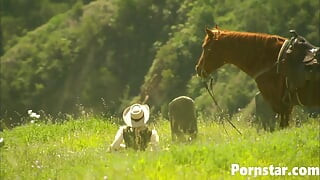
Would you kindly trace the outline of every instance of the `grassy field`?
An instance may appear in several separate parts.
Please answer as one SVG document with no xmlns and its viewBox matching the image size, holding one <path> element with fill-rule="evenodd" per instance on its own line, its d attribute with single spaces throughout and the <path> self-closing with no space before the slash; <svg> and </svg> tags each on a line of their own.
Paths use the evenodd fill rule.
<svg viewBox="0 0 320 180">
<path fill-rule="evenodd" d="M 149 151 L 141 152 L 136 152 L 132 150 L 124 150 L 112 153 L 106 152 L 113 139 L 118 127 L 112 120 L 92 117 L 84 117 L 57 124 L 45 123 L 31 123 L 9 130 L 0 133 L 0 137 L 4 137 L 4 144 L 1 148 L 1 174 L 0 179 L 129 179 L 252 179 L 283 179 L 283 176 L 260 176 L 256 178 L 249 176 L 231 175 L 231 164 L 237 163 L 241 166 L 288 166 L 289 169 L 295 166 L 303 167 L 310 166 L 320 166 L 320 150 L 319 119 L 310 119 L 300 127 L 294 127 L 283 130 L 278 130 L 274 133 L 258 132 L 246 122 L 233 120 L 244 134 L 240 137 L 232 128 L 226 125 L 228 133 L 227 135 L 222 126 L 209 120 L 199 122 L 199 136 L 194 142 L 173 144 L 171 141 L 170 130 L 168 121 L 161 119 L 154 124 L 160 136 L 160 150 L 153 152 Z M 286 179 L 319 179 L 319 176 L 286 176 Z"/>
</svg>

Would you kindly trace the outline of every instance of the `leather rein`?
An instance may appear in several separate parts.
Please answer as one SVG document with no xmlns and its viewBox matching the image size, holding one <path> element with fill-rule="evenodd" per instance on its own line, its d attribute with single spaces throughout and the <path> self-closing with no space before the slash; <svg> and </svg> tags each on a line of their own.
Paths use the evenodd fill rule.
<svg viewBox="0 0 320 180">
<path fill-rule="evenodd" d="M 213 78 L 211 78 L 213 77 L 209 78 L 209 82 L 204 79 L 203 78 L 203 83 L 205 87 L 213 101 L 216 106 L 221 114 L 223 113 L 223 110 L 222 109 L 217 102 L 217 101 L 213 94 Z M 226 118 L 227 121 L 241 136 L 242 134 L 238 129 L 229 119 L 230 118 Z M 225 128 L 226 133 L 228 134 L 226 130 Z M 224 127 L 224 122 L 223 125 Z M 211 91 L 210 89 L 211 87 Z"/>
</svg>

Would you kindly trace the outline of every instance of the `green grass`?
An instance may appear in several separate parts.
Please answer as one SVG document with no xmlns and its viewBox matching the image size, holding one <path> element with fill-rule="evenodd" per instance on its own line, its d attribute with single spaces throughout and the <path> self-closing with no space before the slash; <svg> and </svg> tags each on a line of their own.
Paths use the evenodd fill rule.
<svg viewBox="0 0 320 180">
<path fill-rule="evenodd" d="M 272 133 L 261 132 L 257 133 L 256 129 L 241 121 L 234 121 L 244 135 L 240 137 L 232 128 L 226 125 L 228 133 L 227 135 L 222 126 L 210 121 L 204 122 L 199 122 L 199 136 L 194 142 L 173 144 L 171 140 L 170 130 L 168 121 L 160 120 L 155 125 L 160 137 L 160 150 L 155 152 L 148 151 L 142 152 L 136 152 L 132 150 L 124 150 L 112 153 L 106 152 L 119 126 L 109 120 L 91 117 L 73 120 L 59 124 L 31 123 L 9 130 L 0 133 L 0 137 L 4 138 L 5 144 L 1 149 L 1 174 L 0 179 L 102 179 L 106 178 L 111 179 L 246 179 L 251 176 L 231 176 L 230 167 L 232 163 L 238 163 L 242 166 L 287 166 L 291 168 L 295 166 L 320 166 L 320 150 L 319 119 L 310 119 L 299 128 L 294 127 Z M 307 177 L 295 176 L 286 176 L 287 179 L 298 178 L 304 179 Z M 270 179 L 270 176 L 259 176 L 258 179 Z M 309 176 L 308 179 L 318 179 L 320 176 Z"/>
</svg>

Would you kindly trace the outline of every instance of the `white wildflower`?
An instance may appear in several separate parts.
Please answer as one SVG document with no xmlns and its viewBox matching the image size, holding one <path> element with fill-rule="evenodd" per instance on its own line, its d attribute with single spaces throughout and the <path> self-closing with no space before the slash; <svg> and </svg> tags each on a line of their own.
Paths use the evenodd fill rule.
<svg viewBox="0 0 320 180">
<path fill-rule="evenodd" d="M 27 112 L 30 116 L 32 112 L 32 110 L 29 110 Z"/>
<path fill-rule="evenodd" d="M 30 114 L 31 119 L 32 118 L 34 118 L 39 119 L 40 117 L 40 115 L 33 112 Z"/>
</svg>

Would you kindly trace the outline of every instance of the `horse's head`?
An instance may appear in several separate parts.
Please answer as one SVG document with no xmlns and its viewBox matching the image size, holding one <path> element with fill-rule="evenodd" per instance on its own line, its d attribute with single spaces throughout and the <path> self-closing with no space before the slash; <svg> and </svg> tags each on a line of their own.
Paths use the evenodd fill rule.
<svg viewBox="0 0 320 180">
<path fill-rule="evenodd" d="M 206 28 L 206 32 L 207 34 L 202 45 L 203 50 L 201 55 L 196 66 L 196 71 L 199 76 L 202 77 L 206 78 L 209 74 L 220 67 L 225 64 L 223 53 L 223 49 L 218 45 L 222 42 L 219 41 L 220 31 L 216 29 L 212 30 L 210 30 Z"/>
</svg>

